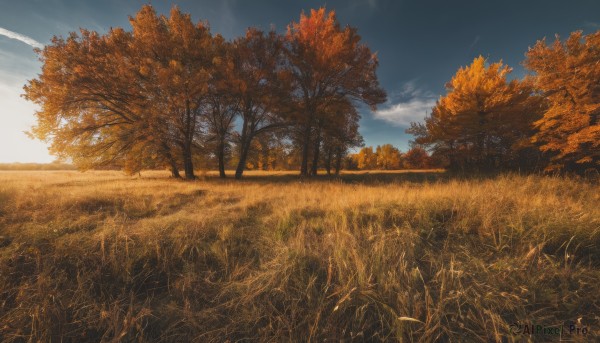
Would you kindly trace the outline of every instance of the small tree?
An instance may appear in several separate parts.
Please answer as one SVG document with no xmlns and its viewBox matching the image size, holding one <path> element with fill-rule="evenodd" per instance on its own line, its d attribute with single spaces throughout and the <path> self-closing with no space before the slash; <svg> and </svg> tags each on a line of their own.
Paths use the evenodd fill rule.
<svg viewBox="0 0 600 343">
<path fill-rule="evenodd" d="M 365 147 L 360 150 L 356 156 L 357 165 L 358 169 L 377 169 L 377 155 L 373 151 L 373 147 Z"/>
<path fill-rule="evenodd" d="M 401 154 L 399 150 L 390 144 L 385 144 L 381 146 L 377 146 L 376 150 L 377 166 L 378 169 L 389 170 L 398 169 L 402 166 L 400 165 L 401 159 Z"/>
<path fill-rule="evenodd" d="M 413 147 L 405 153 L 403 157 L 404 167 L 407 169 L 426 169 L 431 167 L 430 157 L 426 150 L 420 147 Z"/>
</svg>

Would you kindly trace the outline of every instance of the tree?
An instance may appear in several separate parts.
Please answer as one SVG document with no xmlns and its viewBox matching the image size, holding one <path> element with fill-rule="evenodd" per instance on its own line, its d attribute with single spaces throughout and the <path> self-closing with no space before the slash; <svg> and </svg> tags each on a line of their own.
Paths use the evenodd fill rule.
<svg viewBox="0 0 600 343">
<path fill-rule="evenodd" d="M 208 84 L 209 90 L 207 96 L 207 103 L 205 108 L 205 112 L 202 118 L 206 125 L 207 132 L 205 140 L 205 144 L 214 152 L 218 165 L 219 175 L 222 179 L 226 177 L 225 168 L 225 159 L 228 151 L 234 125 L 234 120 L 238 111 L 238 105 L 236 99 L 232 94 L 231 90 L 234 86 L 234 82 L 232 74 L 233 65 L 232 60 L 232 52 L 233 46 L 225 41 L 221 36 L 217 35 L 213 40 L 213 45 L 215 53 L 214 66 L 211 80 Z"/>
<path fill-rule="evenodd" d="M 281 131 L 268 131 L 259 135 L 254 139 L 250 150 L 248 153 L 247 164 L 252 164 L 256 168 L 264 171 L 285 168 L 286 153 L 285 150 L 286 148 Z"/>
<path fill-rule="evenodd" d="M 316 175 L 319 165 L 323 165 L 330 176 L 332 167 L 334 167 L 337 176 L 341 168 L 341 163 L 349 148 L 363 146 L 363 139 L 358 131 L 360 116 L 352 103 L 347 98 L 341 97 L 336 100 L 330 101 L 326 107 L 324 107 L 322 115 L 313 129 L 316 132 L 312 135 L 316 137 L 314 141 L 315 145 L 312 149 L 322 149 L 325 154 L 314 153 L 310 173 L 312 175 Z"/>
<path fill-rule="evenodd" d="M 294 85 L 293 95 L 296 100 L 296 121 L 299 129 L 298 138 L 301 149 L 301 175 L 308 176 L 309 154 L 312 148 L 313 156 L 313 168 L 317 167 L 314 161 L 318 161 L 321 139 L 321 127 L 328 103 L 343 98 L 366 103 L 373 109 L 386 99 L 385 92 L 379 85 L 375 71 L 378 65 L 377 58 L 366 45 L 360 43 L 360 38 L 355 28 L 348 27 L 341 29 L 333 11 L 327 13 L 324 7 L 317 10 L 311 10 L 310 17 L 302 13 L 298 23 L 294 22 L 289 25 L 286 37 L 286 52 Z"/>
<path fill-rule="evenodd" d="M 145 5 L 130 21 L 133 29 L 130 33 L 120 28 L 112 29 L 105 35 L 83 29 L 79 34 L 71 33 L 67 39 L 54 37 L 51 44 L 38 52 L 43 63 L 42 74 L 25 86 L 25 97 L 41 106 L 36 113 L 37 125 L 31 130 L 34 137 L 51 142 L 50 152 L 64 158 L 69 158 L 82 169 L 114 163 L 126 164 L 134 169 L 147 166 L 149 161 L 170 165 L 174 176 L 178 175 L 178 164 L 183 162 L 186 178 L 194 178 L 192 154 L 197 142 L 198 122 L 202 111 L 212 64 L 210 31 L 202 23 L 193 24 L 189 15 L 184 14 L 174 7 L 169 18 L 158 16 L 151 6 Z"/>
<path fill-rule="evenodd" d="M 377 155 L 373 151 L 373 147 L 363 147 L 355 156 L 356 162 L 358 169 L 365 169 L 369 170 L 377 168 Z"/>
<path fill-rule="evenodd" d="M 358 168 L 356 156 L 356 154 L 352 154 L 345 156 L 342 160 L 343 168 L 347 170 L 357 170 Z"/>
<path fill-rule="evenodd" d="M 376 151 L 376 164 L 378 169 L 389 170 L 398 169 L 402 166 L 400 165 L 401 159 L 401 154 L 399 150 L 390 144 L 385 144 L 382 146 L 377 146 Z"/>
<path fill-rule="evenodd" d="M 360 115 L 356 111 L 354 107 L 350 106 L 351 114 L 346 116 L 338 116 L 338 118 L 343 118 L 347 120 L 334 126 L 329 126 L 325 134 L 323 143 L 325 154 L 325 159 L 324 163 L 327 174 L 330 175 L 332 167 L 335 169 L 335 175 L 339 175 L 342 165 L 343 160 L 346 156 L 350 148 L 365 146 L 363 138 L 358 131 Z"/>
<path fill-rule="evenodd" d="M 201 22 L 194 24 L 189 14 L 184 14 L 177 8 L 173 6 L 169 18 L 158 16 L 151 6 L 145 5 L 135 18 L 129 18 L 133 29 L 133 47 L 139 58 L 137 65 L 140 69 L 140 74 L 145 77 L 145 88 L 151 90 L 149 103 L 157 107 L 155 119 L 156 124 L 171 127 L 174 141 L 181 151 L 186 178 L 194 179 L 193 150 L 199 146 L 197 139 L 199 130 L 199 123 L 204 110 L 213 68 L 214 54 L 213 39 L 208 28 Z"/>
<path fill-rule="evenodd" d="M 404 154 L 403 158 L 404 164 L 404 168 L 409 169 L 424 169 L 431 168 L 430 157 L 426 150 L 420 147 L 413 147 Z"/>
<path fill-rule="evenodd" d="M 358 131 L 359 126 L 358 119 L 348 121 L 345 125 L 341 127 L 341 133 L 337 137 L 335 141 L 333 158 L 335 159 L 335 175 L 339 175 L 341 170 L 342 166 L 343 159 L 347 156 L 348 150 L 351 148 L 360 147 L 364 146 L 364 141 L 362 136 Z"/>
<path fill-rule="evenodd" d="M 138 93 L 135 84 L 127 86 L 124 79 L 135 74 L 121 59 L 108 63 L 114 50 L 126 53 L 132 36 L 120 29 L 113 29 L 104 37 L 86 30 L 81 30 L 81 36 L 73 33 L 66 39 L 56 37 L 42 50 L 37 50 L 43 64 L 42 73 L 38 79 L 31 80 L 25 87 L 25 97 L 39 105 L 41 109 L 36 112 L 37 124 L 31 131 L 33 136 L 51 143 L 50 152 L 62 159 L 71 158 L 74 164 L 82 169 L 124 161 L 133 145 L 142 139 L 139 128 L 143 128 L 148 125 L 145 115 L 144 97 Z M 104 74 L 102 78 L 97 76 Z"/>
<path fill-rule="evenodd" d="M 535 87 L 542 91 L 549 104 L 541 119 L 535 122 L 537 131 L 533 137 L 533 142 L 541 144 L 541 151 L 552 153 L 551 163 L 547 169 L 572 169 L 599 168 L 600 162 L 600 31 L 584 36 L 581 31 L 575 32 L 563 43 L 557 35 L 554 45 L 548 46 L 544 38 L 526 53 L 525 67 L 535 72 Z"/>
<path fill-rule="evenodd" d="M 507 76 L 512 70 L 500 62 L 486 65 L 486 60 L 480 56 L 468 67 L 461 68 L 446 86 L 448 93 L 438 101 L 424 124 L 413 123 L 407 132 L 416 136 L 415 143 L 429 147 L 434 152 L 448 156 L 451 168 L 490 170 L 514 163 L 518 158 L 520 151 L 528 146 L 529 138 L 533 131 L 533 122 L 539 118 L 543 108 L 543 99 L 535 94 L 532 83 L 529 79 L 508 81 Z"/>
<path fill-rule="evenodd" d="M 238 111 L 242 120 L 242 128 L 238 137 L 239 159 L 235 175 L 237 179 L 241 178 L 246 164 L 248 153 L 252 146 L 252 142 L 255 137 L 268 132 L 288 125 L 287 115 L 288 111 L 283 110 L 281 102 L 288 94 L 289 87 L 282 68 L 283 60 L 282 39 L 273 31 L 266 34 L 258 29 L 249 28 L 244 37 L 236 39 L 233 44 L 233 71 L 231 75 L 233 79 L 231 91 L 236 102 Z"/>
</svg>

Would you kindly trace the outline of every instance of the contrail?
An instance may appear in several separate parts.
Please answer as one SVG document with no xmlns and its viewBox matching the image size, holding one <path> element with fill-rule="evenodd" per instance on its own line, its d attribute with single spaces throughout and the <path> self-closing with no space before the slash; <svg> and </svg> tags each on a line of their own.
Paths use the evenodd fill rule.
<svg viewBox="0 0 600 343">
<path fill-rule="evenodd" d="M 35 48 L 40 48 L 41 50 L 44 46 L 43 44 L 37 41 L 32 38 L 0 27 L 0 34 L 9 38 L 18 40 Z"/>
</svg>

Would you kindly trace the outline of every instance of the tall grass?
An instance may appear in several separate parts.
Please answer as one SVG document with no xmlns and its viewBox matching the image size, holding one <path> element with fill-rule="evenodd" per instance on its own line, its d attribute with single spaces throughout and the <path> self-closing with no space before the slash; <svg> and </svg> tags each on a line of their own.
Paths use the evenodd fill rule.
<svg viewBox="0 0 600 343">
<path fill-rule="evenodd" d="M 581 341 L 600 339 L 600 186 L 569 178 L 507 175 L 488 179 L 454 180 L 435 173 L 349 174 L 339 179 L 300 180 L 288 174 L 250 173 L 243 182 L 217 180 L 210 173 L 198 182 L 175 181 L 162 172 L 145 172 L 133 178 L 114 172 L 2 172 L 0 176 L 0 340 L 9 342 L 32 341 L 187 341 L 210 342 L 248 340 L 271 341 L 470 341 L 474 342 L 540 340 L 543 336 L 513 335 L 509 326 L 516 322 L 549 326 L 574 324 L 588 328 L 588 334 L 569 337 Z"/>
</svg>

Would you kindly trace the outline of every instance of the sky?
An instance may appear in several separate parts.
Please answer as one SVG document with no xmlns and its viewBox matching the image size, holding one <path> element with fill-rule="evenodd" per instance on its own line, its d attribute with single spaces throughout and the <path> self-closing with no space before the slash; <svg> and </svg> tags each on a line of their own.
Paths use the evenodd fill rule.
<svg viewBox="0 0 600 343">
<path fill-rule="evenodd" d="M 121 27 L 129 29 L 128 16 L 133 15 L 146 3 L 151 3 L 159 13 L 167 14 L 173 5 L 191 14 L 194 21 L 208 21 L 213 33 L 219 33 L 229 39 L 242 35 L 248 27 L 252 26 L 267 30 L 272 27 L 283 33 L 289 23 L 298 20 L 301 12 L 324 6 L 329 10 L 335 10 L 340 24 L 356 27 L 364 43 L 377 53 L 379 60 L 378 79 L 388 94 L 388 101 L 373 112 L 366 107 L 359 109 L 362 116 L 360 130 L 368 147 L 390 143 L 404 151 L 408 149 L 411 137 L 404 132 L 411 122 L 422 121 L 437 99 L 446 93 L 444 86 L 461 66 L 469 65 L 475 57 L 482 55 L 492 62 L 501 60 L 514 69 L 511 77 L 523 77 L 526 72 L 521 65 L 528 48 L 544 37 L 552 42 L 556 33 L 565 39 L 572 31 L 582 30 L 586 34 L 600 30 L 600 0 L 519 0 L 490 1 L 432 0 L 349 0 L 345 1 L 255 0 L 186 1 L 94 0 L 0 0 L 0 163 L 23 162 L 51 162 L 55 158 L 48 153 L 46 143 L 31 139 L 25 133 L 35 122 L 36 106 L 22 98 L 23 86 L 41 72 L 41 65 L 33 49 L 48 44 L 53 36 L 67 36 L 69 32 L 84 28 L 104 33 L 112 27 Z"/>
</svg>

